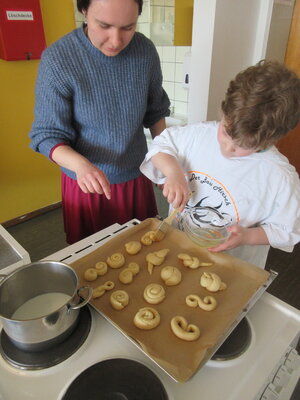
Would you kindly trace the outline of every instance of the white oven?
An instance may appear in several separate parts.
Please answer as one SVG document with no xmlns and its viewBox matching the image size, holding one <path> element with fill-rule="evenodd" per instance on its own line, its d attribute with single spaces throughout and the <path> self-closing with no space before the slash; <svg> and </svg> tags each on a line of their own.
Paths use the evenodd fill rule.
<svg viewBox="0 0 300 400">
<path fill-rule="evenodd" d="M 73 381 L 90 367 L 104 361 L 117 359 L 119 364 L 127 360 L 135 362 L 140 374 L 144 367 L 158 380 L 164 389 L 165 395 L 162 399 L 177 400 L 193 399 L 206 400 L 278 400 L 289 400 L 300 376 L 300 358 L 295 348 L 299 339 L 300 329 L 300 311 L 281 301 L 268 293 L 264 293 L 247 314 L 247 322 L 250 327 L 251 337 L 246 349 L 239 355 L 226 361 L 210 360 L 186 383 L 177 383 L 139 348 L 96 311 L 89 307 L 83 324 L 89 327 L 82 337 L 82 344 L 62 360 L 57 362 L 55 350 L 50 353 L 50 363 L 55 362 L 52 366 L 37 363 L 34 367 L 27 369 L 8 350 L 8 357 L 5 348 L 5 342 L 1 331 L 0 382 L 0 400 L 63 400 Z M 134 220 L 122 226 L 115 224 L 46 258 L 71 263 L 99 247 L 112 236 L 132 226 L 138 222 Z M 139 394 L 141 390 L 138 385 L 134 387 L 135 397 L 130 398 L 119 392 L 105 398 L 115 399 L 144 400 Z M 101 399 L 101 388 L 105 383 L 98 382 L 99 395 L 90 394 L 82 387 L 85 395 L 77 398 Z M 118 380 L 126 379 L 125 371 L 118 375 Z M 27 359 L 31 355 L 25 354 L 20 357 Z M 69 346 L 63 344 L 61 348 Z"/>
</svg>

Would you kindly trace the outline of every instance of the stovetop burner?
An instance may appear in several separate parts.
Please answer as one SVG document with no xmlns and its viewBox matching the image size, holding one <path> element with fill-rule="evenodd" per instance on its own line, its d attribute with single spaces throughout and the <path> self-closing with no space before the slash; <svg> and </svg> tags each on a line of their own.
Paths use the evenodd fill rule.
<svg viewBox="0 0 300 400">
<path fill-rule="evenodd" d="M 244 317 L 215 353 L 211 358 L 212 360 L 219 361 L 231 360 L 239 356 L 246 351 L 250 344 L 252 335 L 250 325 L 246 317 Z"/>
<path fill-rule="evenodd" d="M 91 313 L 88 307 L 84 306 L 80 311 L 77 325 L 71 334 L 62 342 L 54 345 L 55 346 L 45 350 L 37 352 L 32 352 L 21 350 L 13 344 L 3 329 L 1 332 L 0 341 L 0 353 L 5 360 L 13 366 L 21 369 L 32 370 L 44 369 L 55 365 L 63 361 L 69 357 L 75 352 L 76 352 L 86 339 L 90 330 L 91 324 Z"/>
<path fill-rule="evenodd" d="M 81 373 L 72 383 L 67 390 L 62 400 L 80 400 L 87 398 L 90 400 L 154 400 L 169 400 L 164 387 L 159 379 L 151 370 L 139 362 L 128 359 L 116 358 L 103 361 L 93 365 Z"/>
</svg>

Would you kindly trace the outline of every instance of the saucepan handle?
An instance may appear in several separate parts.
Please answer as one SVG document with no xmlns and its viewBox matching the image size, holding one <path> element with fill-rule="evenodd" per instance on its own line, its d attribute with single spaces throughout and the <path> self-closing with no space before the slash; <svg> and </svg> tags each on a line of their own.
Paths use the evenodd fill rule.
<svg viewBox="0 0 300 400">
<path fill-rule="evenodd" d="M 86 305 L 90 300 L 92 297 L 93 290 L 91 287 L 87 286 L 81 286 L 77 291 L 77 293 L 80 298 L 83 297 L 79 294 L 82 293 L 80 292 L 87 291 L 87 296 L 82 301 L 77 304 L 68 304 L 69 308 L 74 310 L 79 309 Z"/>
</svg>

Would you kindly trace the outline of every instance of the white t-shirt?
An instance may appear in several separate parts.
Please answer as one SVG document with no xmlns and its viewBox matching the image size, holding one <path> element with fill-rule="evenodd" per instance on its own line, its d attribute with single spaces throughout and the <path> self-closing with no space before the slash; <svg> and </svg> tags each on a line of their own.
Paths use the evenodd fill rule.
<svg viewBox="0 0 300 400">
<path fill-rule="evenodd" d="M 300 241 L 300 184 L 299 177 L 295 169 L 281 153 L 274 146 L 264 152 L 251 154 L 250 156 L 225 158 L 221 153 L 217 138 L 218 122 L 207 122 L 181 127 L 177 126 L 166 129 L 163 133 L 155 138 L 140 168 L 143 174 L 158 184 L 164 184 L 165 178 L 162 173 L 155 168 L 151 161 L 151 157 L 159 152 L 167 153 L 177 158 L 184 170 L 193 196 L 187 203 L 187 208 L 192 207 L 211 206 L 231 219 L 232 224 L 239 224 L 244 227 L 261 226 L 265 231 L 271 246 L 291 251 L 291 247 Z M 268 252 L 269 246 L 261 245 L 257 246 L 241 246 L 228 252 L 233 255 L 253 264 L 264 268 Z"/>
</svg>

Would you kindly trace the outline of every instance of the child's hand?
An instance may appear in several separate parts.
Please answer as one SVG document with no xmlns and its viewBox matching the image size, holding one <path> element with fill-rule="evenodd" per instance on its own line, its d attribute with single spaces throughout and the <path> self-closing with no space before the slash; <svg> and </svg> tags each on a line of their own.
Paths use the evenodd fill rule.
<svg viewBox="0 0 300 400">
<path fill-rule="evenodd" d="M 181 178 L 177 173 L 173 176 L 168 176 L 166 179 L 163 190 L 163 194 L 166 198 L 169 204 L 171 204 L 174 209 L 178 207 L 180 213 L 184 208 L 189 198 L 190 194 L 190 190 L 187 182 L 183 174 Z"/>
<path fill-rule="evenodd" d="M 231 234 L 227 241 L 220 245 L 208 249 L 209 251 L 214 252 L 218 252 L 232 249 L 241 245 L 246 245 L 244 244 L 253 245 L 262 245 L 269 244 L 268 238 L 263 228 L 261 227 L 246 228 L 238 225 L 233 225 L 228 228 L 228 230 Z"/>
<path fill-rule="evenodd" d="M 241 245 L 245 243 L 247 235 L 248 228 L 245 228 L 238 225 L 233 225 L 228 228 L 228 230 L 231 234 L 227 240 L 223 243 L 217 246 L 208 249 L 209 251 L 214 252 L 218 252 L 232 249 Z"/>
</svg>

